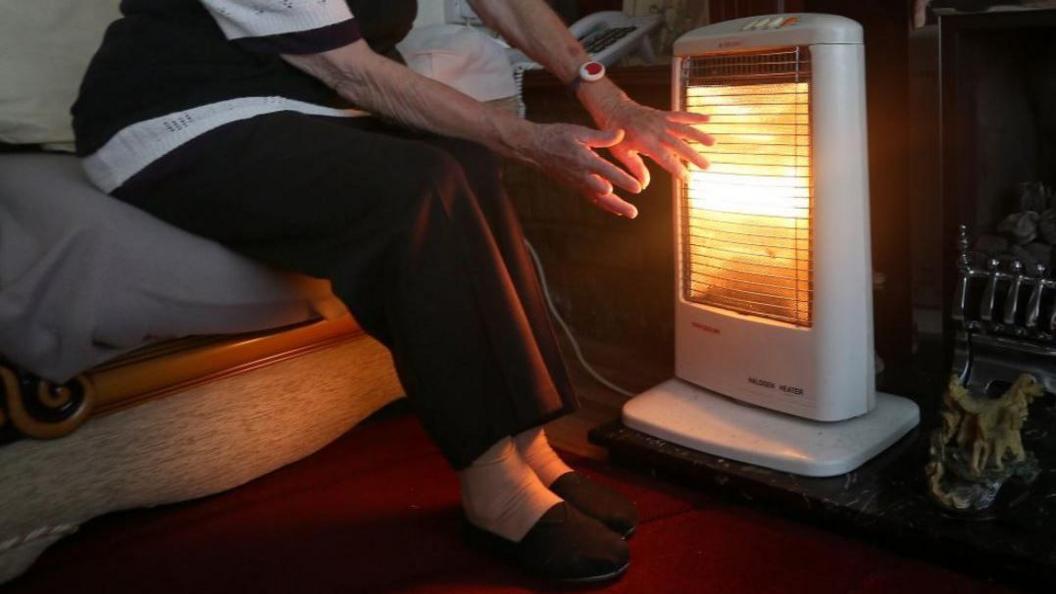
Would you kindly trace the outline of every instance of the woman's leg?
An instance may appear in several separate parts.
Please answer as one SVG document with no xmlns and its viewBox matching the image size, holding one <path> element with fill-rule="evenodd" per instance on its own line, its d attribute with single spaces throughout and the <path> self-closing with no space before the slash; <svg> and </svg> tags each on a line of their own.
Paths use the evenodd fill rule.
<svg viewBox="0 0 1056 594">
<path fill-rule="evenodd" d="M 162 160 L 118 190 L 115 195 L 191 232 L 213 238 L 264 262 L 331 280 L 334 290 L 366 330 L 390 347 L 401 381 L 429 433 L 459 473 L 466 515 L 472 524 L 515 545 L 522 564 L 552 577 L 583 579 L 616 575 L 627 566 L 627 548 L 613 532 L 560 501 L 524 462 L 510 436 L 537 426 L 571 409 L 574 402 L 532 271 L 523 252 L 521 232 L 497 181 L 432 143 L 386 134 L 371 121 L 352 122 L 276 113 L 223 127 Z"/>
<path fill-rule="evenodd" d="M 524 244 L 524 234 L 517 214 L 503 184 L 501 162 L 493 152 L 476 143 L 459 139 L 431 136 L 420 140 L 446 152 L 459 163 L 483 213 L 494 233 L 495 240 L 534 334 L 537 343 L 547 365 L 556 381 L 564 385 L 570 385 L 539 280 L 532 260 Z"/>
<path fill-rule="evenodd" d="M 505 230 L 496 234 L 496 239 L 534 329 L 543 330 L 535 335 L 542 352 L 554 356 L 547 362 L 551 369 L 563 370 L 540 283 L 524 244 L 519 221 L 502 185 L 500 164 L 493 153 L 475 143 L 451 138 L 433 137 L 424 141 L 446 151 L 460 163 L 484 213 L 493 229 Z M 552 492 L 621 535 L 632 535 L 638 523 L 638 513 L 632 502 L 621 494 L 589 480 L 569 467 L 551 447 L 543 429 L 539 426 L 528 429 L 514 436 L 512 441 L 521 458 Z"/>
<path fill-rule="evenodd" d="M 559 350 L 545 304 L 545 298 L 532 261 L 524 244 L 524 235 L 517 215 L 502 183 L 501 164 L 495 154 L 479 144 L 459 139 L 440 137 L 430 137 L 422 140 L 443 150 L 459 162 L 484 214 L 492 228 L 502 230 L 495 234 L 497 243 L 535 334 L 536 340 L 549 368 L 563 374 L 564 369 Z M 542 427 L 534 427 L 515 436 L 514 443 L 522 457 L 539 477 L 543 484 L 549 486 L 561 476 L 572 471 L 559 457 L 550 446 Z"/>
<path fill-rule="evenodd" d="M 517 221 L 492 227 L 459 162 L 448 152 L 425 142 L 372 131 L 376 124 L 367 121 L 353 122 L 282 113 L 235 123 L 208 134 L 163 159 L 119 189 L 114 195 L 194 233 L 209 237 L 270 264 L 327 279 L 366 330 L 390 347 L 402 382 L 428 430 L 456 469 L 465 468 L 498 440 L 536 426 L 571 410 L 575 402 L 537 292 L 520 295 L 529 267 L 507 267 L 508 249 L 522 241 Z"/>
</svg>

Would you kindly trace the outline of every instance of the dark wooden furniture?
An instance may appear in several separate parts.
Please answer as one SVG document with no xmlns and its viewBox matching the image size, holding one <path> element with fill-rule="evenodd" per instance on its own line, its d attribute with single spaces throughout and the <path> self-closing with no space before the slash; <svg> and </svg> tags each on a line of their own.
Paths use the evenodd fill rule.
<svg viewBox="0 0 1056 594">
<path fill-rule="evenodd" d="M 750 16 L 779 13 L 794 12 L 804 12 L 805 0 L 711 0 L 709 7 L 710 22 L 717 22 Z"/>
</svg>

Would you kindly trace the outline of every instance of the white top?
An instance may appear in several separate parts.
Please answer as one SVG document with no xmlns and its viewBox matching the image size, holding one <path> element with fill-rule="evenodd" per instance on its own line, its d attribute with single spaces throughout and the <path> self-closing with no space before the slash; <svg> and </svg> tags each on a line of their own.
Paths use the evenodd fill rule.
<svg viewBox="0 0 1056 594">
<path fill-rule="evenodd" d="M 408 67 L 419 74 L 444 83 L 479 101 L 489 101 L 513 97 L 518 94 L 512 66 L 506 56 L 505 48 L 495 40 L 473 28 L 457 25 L 432 25 L 413 29 L 397 46 Z"/>
<path fill-rule="evenodd" d="M 88 179 L 104 192 L 110 193 L 151 163 L 198 136 L 226 124 L 260 115 L 285 111 L 293 111 L 313 115 L 348 117 L 370 115 L 363 111 L 335 109 L 279 97 L 245 97 L 209 104 L 130 125 L 117 133 L 97 151 L 81 160 Z"/>
<path fill-rule="evenodd" d="M 214 18 L 228 39 L 239 39 L 306 31 L 340 23 L 353 17 L 346 2 L 342 0 L 199 0 Z"/>
</svg>

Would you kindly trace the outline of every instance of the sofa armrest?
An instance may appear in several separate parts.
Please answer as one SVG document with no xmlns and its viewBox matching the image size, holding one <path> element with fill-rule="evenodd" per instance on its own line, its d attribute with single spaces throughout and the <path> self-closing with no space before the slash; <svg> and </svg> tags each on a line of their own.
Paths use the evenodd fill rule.
<svg viewBox="0 0 1056 594">
<path fill-rule="evenodd" d="M 228 490 L 315 452 L 383 406 L 402 396 L 388 351 L 347 319 L 296 326 L 282 331 L 227 338 L 197 338 L 154 346 L 93 370 L 83 376 L 94 389 L 86 423 L 58 439 L 19 439 L 0 448 L 0 584 L 24 572 L 47 547 L 72 532 L 85 520 L 113 511 L 183 501 Z"/>
<path fill-rule="evenodd" d="M 134 351 L 84 373 L 65 384 L 57 385 L 9 366 L 0 366 L 0 445 L 22 438 L 55 439 L 69 435 L 91 418 L 104 416 L 146 400 L 185 390 L 197 384 L 244 372 L 323 348 L 335 342 L 363 334 L 351 315 L 335 319 L 308 322 L 280 329 L 237 335 L 194 337 L 159 343 Z"/>
</svg>

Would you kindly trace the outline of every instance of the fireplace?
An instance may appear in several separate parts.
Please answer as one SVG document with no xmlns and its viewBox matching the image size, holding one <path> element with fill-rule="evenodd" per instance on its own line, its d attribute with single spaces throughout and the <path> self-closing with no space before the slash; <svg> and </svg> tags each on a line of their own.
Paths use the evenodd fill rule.
<svg viewBox="0 0 1056 594">
<path fill-rule="evenodd" d="M 1056 328 L 1053 324 L 1054 301 L 1049 290 L 1055 281 L 1053 253 L 1056 235 L 1056 10 L 967 14 L 941 13 L 938 25 L 916 34 L 911 90 L 915 100 L 909 123 L 918 141 L 914 156 L 918 183 L 911 189 L 915 316 L 923 367 L 936 371 L 953 368 L 976 390 L 998 392 L 1022 370 L 1037 372 L 1051 391 L 1056 389 Z"/>
</svg>

